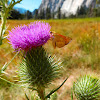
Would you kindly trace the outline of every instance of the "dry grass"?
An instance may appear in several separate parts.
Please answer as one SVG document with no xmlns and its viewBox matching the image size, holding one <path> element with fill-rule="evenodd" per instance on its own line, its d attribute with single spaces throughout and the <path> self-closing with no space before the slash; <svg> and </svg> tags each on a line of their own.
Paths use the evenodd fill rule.
<svg viewBox="0 0 100 100">
<path fill-rule="evenodd" d="M 51 41 L 48 41 L 48 43 L 44 45 L 45 49 L 52 55 L 55 54 L 59 59 L 60 57 L 63 63 L 62 74 L 63 77 L 61 79 L 57 79 L 53 84 L 51 84 L 49 89 L 47 89 L 47 92 L 53 88 L 59 86 L 66 77 L 69 77 L 67 81 L 61 89 L 57 91 L 58 99 L 56 100 L 71 100 L 71 96 L 70 96 L 72 84 L 79 76 L 87 74 L 100 78 L 100 72 L 99 74 L 100 68 L 100 45 L 99 47 L 100 39 L 100 18 L 88 18 L 84 19 L 73 19 L 55 20 L 42 20 L 48 22 L 52 27 L 51 31 L 56 31 L 56 32 L 65 36 L 68 36 L 72 38 L 72 42 L 69 44 L 61 48 L 58 48 L 54 49 Z M 25 100 L 24 92 L 19 88 L 21 87 L 13 87 L 6 83 L 1 80 L 0 81 L 0 100 Z M 8 40 L 4 40 L 3 43 L 3 44 L 0 48 L 0 66 L 3 66 L 5 62 L 9 62 L 14 55 L 15 53 L 12 48 L 11 46 L 8 42 Z M 15 77 L 17 74 L 18 67 L 21 60 L 21 57 L 18 55 L 8 67 L 5 71 L 9 74 L 2 76 L 4 77 L 11 81 L 13 81 L 15 82 L 17 78 Z M 7 34 L 9 29 L 10 31 L 12 28 L 21 24 L 27 24 L 36 20 L 8 20 L 7 26 L 8 25 L 9 25 L 8 29 L 6 32 Z M 30 95 L 30 91 L 26 90 L 29 95 Z M 76 100 L 75 98 L 74 96 L 74 100 Z"/>
</svg>

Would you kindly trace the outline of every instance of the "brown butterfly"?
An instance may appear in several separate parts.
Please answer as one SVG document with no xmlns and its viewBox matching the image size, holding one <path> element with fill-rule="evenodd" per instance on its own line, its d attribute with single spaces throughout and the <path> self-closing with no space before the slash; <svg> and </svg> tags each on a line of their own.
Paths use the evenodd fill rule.
<svg viewBox="0 0 100 100">
<path fill-rule="evenodd" d="M 52 39 L 52 43 L 54 48 L 59 47 L 60 48 L 66 45 L 71 42 L 72 38 L 65 36 L 62 35 L 54 32 L 50 32 L 52 36 L 51 39 Z"/>
</svg>

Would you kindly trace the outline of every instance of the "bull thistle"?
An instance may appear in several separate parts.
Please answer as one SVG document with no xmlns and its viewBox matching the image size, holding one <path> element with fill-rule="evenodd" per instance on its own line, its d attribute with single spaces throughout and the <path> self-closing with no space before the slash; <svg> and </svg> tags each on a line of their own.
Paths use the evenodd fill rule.
<svg viewBox="0 0 100 100">
<path fill-rule="evenodd" d="M 27 84 L 28 84 L 28 87 L 34 90 L 36 90 L 41 100 L 47 100 L 45 99 L 50 98 L 50 95 L 59 89 L 64 83 L 67 79 L 64 81 L 60 87 L 52 91 L 46 96 L 45 93 L 45 88 L 47 88 L 50 83 L 54 80 L 55 80 L 55 78 L 59 77 L 60 67 L 61 64 L 60 61 L 56 61 L 55 62 L 54 57 L 48 56 L 48 55 L 43 47 L 44 44 L 49 40 L 51 36 L 50 31 L 51 27 L 48 23 L 37 21 L 28 25 L 20 26 L 16 27 L 10 31 L 9 32 L 9 38 L 10 43 L 15 50 L 20 51 L 24 51 L 23 56 L 23 60 L 20 67 L 19 74 L 21 79 L 20 79 L 22 83 Z"/>
<path fill-rule="evenodd" d="M 99 79 L 88 76 L 83 76 L 85 77 L 81 77 L 77 80 L 78 81 L 73 84 L 73 89 L 74 93 L 77 98 L 77 100 L 100 100 L 100 80 Z"/>
</svg>

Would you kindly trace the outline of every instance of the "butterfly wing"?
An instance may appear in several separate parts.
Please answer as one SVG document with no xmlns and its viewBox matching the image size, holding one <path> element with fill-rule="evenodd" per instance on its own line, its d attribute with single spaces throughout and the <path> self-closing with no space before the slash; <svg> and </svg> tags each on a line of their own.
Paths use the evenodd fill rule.
<svg viewBox="0 0 100 100">
<path fill-rule="evenodd" d="M 57 33 L 53 33 L 52 42 L 54 48 L 59 47 L 60 48 L 68 44 L 72 39 L 69 37 L 67 37 Z"/>
<path fill-rule="evenodd" d="M 55 34 L 52 40 L 52 43 L 55 49 L 56 46 L 57 47 L 61 48 L 62 47 L 66 44 L 65 41 L 60 35 L 56 34 L 56 36 Z"/>
<path fill-rule="evenodd" d="M 71 42 L 72 38 L 66 36 L 65 43 L 65 45 L 69 44 Z"/>
</svg>

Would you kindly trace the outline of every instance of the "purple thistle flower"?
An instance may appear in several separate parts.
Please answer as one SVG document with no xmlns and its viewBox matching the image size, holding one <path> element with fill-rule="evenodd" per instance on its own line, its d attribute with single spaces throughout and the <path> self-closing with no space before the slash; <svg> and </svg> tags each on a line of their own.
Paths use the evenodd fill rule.
<svg viewBox="0 0 100 100">
<path fill-rule="evenodd" d="M 9 32 L 9 36 L 8 41 L 9 39 L 10 43 L 14 49 L 21 50 L 27 50 L 33 48 L 37 48 L 35 47 L 41 46 L 47 42 L 50 37 L 51 36 L 50 31 L 51 28 L 49 24 L 44 22 L 37 21 L 32 23 L 31 23 L 27 25 L 21 26 L 16 27 L 14 28 L 10 31 Z"/>
</svg>

